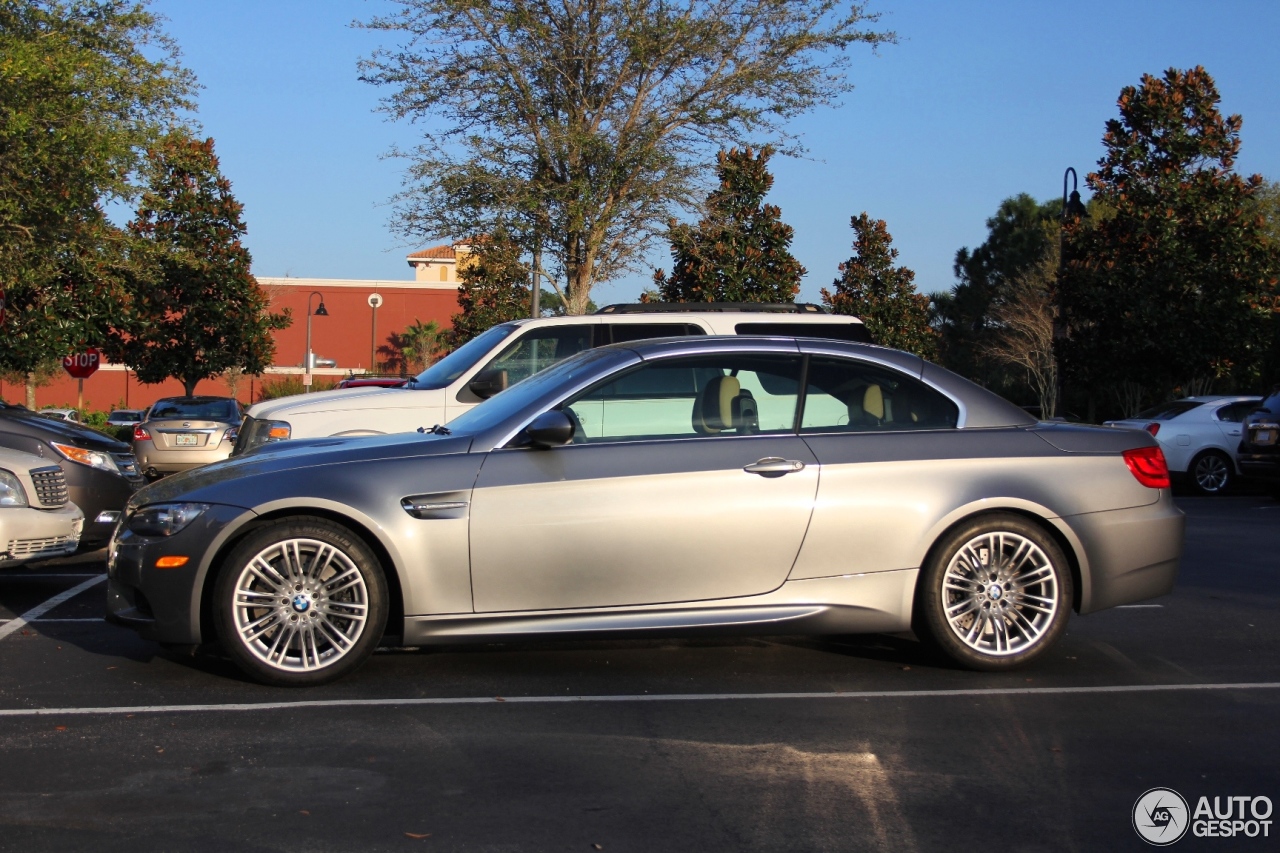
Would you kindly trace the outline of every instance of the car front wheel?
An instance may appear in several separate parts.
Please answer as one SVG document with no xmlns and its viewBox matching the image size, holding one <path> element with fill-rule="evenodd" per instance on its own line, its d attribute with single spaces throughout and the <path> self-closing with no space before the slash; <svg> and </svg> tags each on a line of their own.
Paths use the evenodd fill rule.
<svg viewBox="0 0 1280 853">
<path fill-rule="evenodd" d="M 1226 492 L 1231 486 L 1233 479 L 1233 468 L 1231 460 L 1224 454 L 1214 451 L 1208 451 L 1194 458 L 1190 467 L 1191 481 L 1197 492 L 1203 495 L 1217 495 Z"/>
<path fill-rule="evenodd" d="M 975 519 L 950 532 L 937 546 L 923 571 L 917 595 L 915 620 L 917 633 L 929 644 L 955 662 L 968 668 L 992 671 L 1014 669 L 1042 655 L 1065 630 L 1073 598 L 1072 576 L 1062 549 L 1042 528 L 1017 515 L 991 515 Z"/>
<path fill-rule="evenodd" d="M 281 686 L 309 686 L 333 681 L 355 670 L 371 655 L 385 628 L 388 596 L 386 582 L 377 559 L 363 541 L 348 529 L 323 518 L 292 519 L 276 521 L 248 536 L 228 558 L 217 580 L 215 606 L 222 645 L 243 671 L 259 682 Z"/>
</svg>

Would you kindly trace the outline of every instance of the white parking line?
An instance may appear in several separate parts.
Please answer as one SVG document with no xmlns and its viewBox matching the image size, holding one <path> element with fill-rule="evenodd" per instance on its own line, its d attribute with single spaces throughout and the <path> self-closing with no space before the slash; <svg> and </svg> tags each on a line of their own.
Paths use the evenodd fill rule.
<svg viewBox="0 0 1280 853">
<path fill-rule="evenodd" d="M 170 705 L 62 708 L 0 709 L 0 717 L 20 717 L 86 715 L 117 715 L 165 713 L 268 711 L 308 708 L 345 708 L 517 704 L 607 703 L 840 699 L 974 698 L 1007 696 L 1074 695 L 1280 689 L 1280 682 L 1219 683 L 1030 688 L 1005 688 L 945 690 L 825 692 L 793 693 L 665 694 L 571 696 L 461 697 L 325 700 L 308 700 L 288 702 Z"/>
<path fill-rule="evenodd" d="M 49 617 L 51 618 L 40 618 L 27 620 L 28 624 L 41 623 L 57 623 L 68 622 L 72 623 L 79 622 L 102 622 L 106 620 L 102 617 L 66 618 Z M 15 620 L 7 619 L 0 619 L 0 623 L 7 623 Z"/>
<path fill-rule="evenodd" d="M 105 580 L 107 575 L 103 574 L 95 576 L 80 584 L 56 595 L 9 622 L 0 626 L 0 640 L 19 630 L 25 625 L 39 618 L 45 613 Z"/>
<path fill-rule="evenodd" d="M 105 574 L 99 573 L 16 573 L 10 573 L 0 574 L 0 580 L 35 579 L 62 578 L 74 578 L 105 577 Z"/>
</svg>

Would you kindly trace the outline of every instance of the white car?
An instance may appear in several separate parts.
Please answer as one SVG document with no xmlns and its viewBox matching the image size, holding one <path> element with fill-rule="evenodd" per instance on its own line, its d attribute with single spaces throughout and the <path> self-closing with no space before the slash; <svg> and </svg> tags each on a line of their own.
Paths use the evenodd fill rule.
<svg viewBox="0 0 1280 853">
<path fill-rule="evenodd" d="M 68 555 L 76 552 L 84 525 L 84 515 L 76 505 L 69 502 L 65 476 L 59 466 L 33 454 L 0 447 L 0 567 L 46 558 Z"/>
<path fill-rule="evenodd" d="M 510 386 L 580 351 L 608 344 L 664 337 L 699 335 L 761 335 L 826 338 L 867 343 L 871 340 L 861 319 L 828 313 L 816 305 L 762 305 L 687 303 L 610 306 L 592 315 L 517 320 L 492 327 L 430 367 L 403 387 L 346 389 L 291 396 L 258 403 L 249 409 L 232 456 L 236 456 L 273 441 L 334 436 L 363 436 L 428 430 L 449 421 Z"/>
<path fill-rule="evenodd" d="M 41 416 L 52 419 L 72 422 L 77 424 L 82 423 L 80 414 L 76 409 L 58 408 L 44 408 L 37 413 Z"/>
<path fill-rule="evenodd" d="M 1229 489 L 1239 472 L 1237 453 L 1241 437 L 1241 425 L 1246 415 L 1259 406 L 1262 398 L 1254 396 L 1205 395 L 1180 399 L 1147 410 L 1130 419 L 1107 421 L 1104 426 L 1140 429 L 1150 432 L 1161 445 L 1171 473 L 1184 476 L 1193 488 L 1203 495 L 1221 494 Z"/>
</svg>

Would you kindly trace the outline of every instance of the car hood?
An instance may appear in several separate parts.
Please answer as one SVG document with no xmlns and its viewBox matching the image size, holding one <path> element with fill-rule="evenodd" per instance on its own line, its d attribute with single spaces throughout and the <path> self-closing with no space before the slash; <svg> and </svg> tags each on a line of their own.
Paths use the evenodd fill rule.
<svg viewBox="0 0 1280 853">
<path fill-rule="evenodd" d="M 48 467 L 57 463 L 27 452 L 0 446 L 0 468 L 16 473 L 29 471 L 30 469 Z"/>
<path fill-rule="evenodd" d="M 68 444 L 78 447 L 112 453 L 126 453 L 131 451 L 129 445 L 111 438 L 90 428 L 70 422 L 43 417 L 24 409 L 8 407 L 0 410 L 0 431 L 4 431 L 7 424 L 18 427 L 17 431 L 30 435 L 35 435 L 44 440 Z"/>
<path fill-rule="evenodd" d="M 256 419 L 286 420 L 293 415 L 324 413 L 354 409 L 364 410 L 420 408 L 431 403 L 420 395 L 431 394 L 431 390 L 404 388 L 347 388 L 285 397 L 258 403 L 249 409 L 248 415 Z"/>
<path fill-rule="evenodd" d="M 236 492 L 253 495 L 252 479 L 258 477 L 274 477 L 284 472 L 312 467 L 466 453 L 471 447 L 472 435 L 446 436 L 410 433 L 385 436 L 302 439 L 272 443 L 247 454 L 207 465 L 164 478 L 136 492 L 129 502 L 129 509 L 148 504 L 183 500 L 221 502 L 208 493 L 214 487 L 237 479 Z"/>
</svg>

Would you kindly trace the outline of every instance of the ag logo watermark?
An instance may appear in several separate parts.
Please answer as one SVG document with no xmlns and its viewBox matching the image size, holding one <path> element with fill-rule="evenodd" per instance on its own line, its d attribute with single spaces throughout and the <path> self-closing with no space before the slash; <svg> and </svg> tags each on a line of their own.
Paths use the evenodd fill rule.
<svg viewBox="0 0 1280 853">
<path fill-rule="evenodd" d="M 1193 810 L 1179 793 L 1169 788 L 1158 787 L 1148 790 L 1135 802 L 1132 813 L 1133 828 L 1143 840 L 1155 846 L 1169 846 L 1183 838 L 1189 830 L 1196 838 L 1269 838 L 1273 805 L 1267 796 L 1200 796 Z"/>
<path fill-rule="evenodd" d="M 1173 789 L 1159 787 L 1148 790 L 1139 797 L 1133 808 L 1132 819 L 1134 829 L 1143 840 L 1155 846 L 1165 846 L 1173 844 L 1182 838 L 1188 829 L 1190 817 L 1185 799 Z"/>
</svg>

